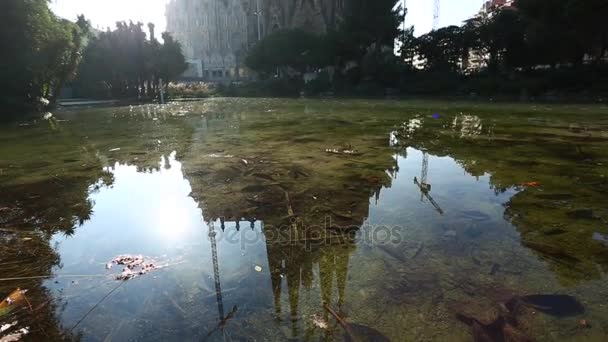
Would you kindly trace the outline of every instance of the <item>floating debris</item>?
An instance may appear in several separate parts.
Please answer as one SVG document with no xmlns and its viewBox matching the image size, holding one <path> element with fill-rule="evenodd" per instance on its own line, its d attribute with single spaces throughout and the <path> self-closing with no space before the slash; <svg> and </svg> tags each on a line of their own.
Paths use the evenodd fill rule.
<svg viewBox="0 0 608 342">
<path fill-rule="evenodd" d="M 119 151 L 122 149 L 120 148 L 113 148 L 108 151 L 110 152 L 114 152 Z"/>
<path fill-rule="evenodd" d="M 235 156 L 231 155 L 221 155 L 217 154 L 213 153 L 215 154 L 209 154 L 208 157 L 213 158 L 232 158 Z"/>
<path fill-rule="evenodd" d="M 25 296 L 28 290 L 21 290 L 19 287 L 12 292 L 4 299 L 0 303 L 0 317 L 1 317 L 9 313 L 17 307 L 21 306 L 29 302 Z"/>
<path fill-rule="evenodd" d="M 15 326 L 19 323 L 16 321 L 14 321 L 14 322 L 2 325 L 1 327 L 0 325 L 0 333 L 2 333 L 6 331 L 14 326 Z"/>
<path fill-rule="evenodd" d="M 22 338 L 29 333 L 29 327 L 25 327 L 20 329 L 15 332 L 2 337 L 0 337 L 0 342 L 12 342 L 21 341 Z"/>
<path fill-rule="evenodd" d="M 326 329 L 330 326 L 329 325 L 328 321 L 319 315 L 317 314 L 313 314 L 311 317 L 314 325 L 322 329 Z"/>
<path fill-rule="evenodd" d="M 324 150 L 326 153 L 335 154 L 354 155 L 359 155 L 360 153 L 354 150 L 350 149 L 342 149 L 328 148 Z"/>
<path fill-rule="evenodd" d="M 260 272 L 262 271 L 262 267 L 258 265 L 254 265 L 256 266 L 254 268 L 256 272 Z"/>
<path fill-rule="evenodd" d="M 153 261 L 147 263 L 142 255 L 121 255 L 116 257 L 108 263 L 106 265 L 106 269 L 111 269 L 113 265 L 123 265 L 125 266 L 120 274 L 116 275 L 115 278 L 117 280 L 129 280 L 139 276 L 147 274 L 148 272 L 168 266 L 168 264 L 159 265 Z"/>
</svg>

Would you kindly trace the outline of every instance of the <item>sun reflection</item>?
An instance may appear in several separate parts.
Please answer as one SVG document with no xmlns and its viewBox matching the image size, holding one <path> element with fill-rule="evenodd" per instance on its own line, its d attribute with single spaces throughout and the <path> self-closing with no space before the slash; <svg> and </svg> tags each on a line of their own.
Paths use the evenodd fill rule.
<svg viewBox="0 0 608 342">
<path fill-rule="evenodd" d="M 169 199 L 163 204 L 158 207 L 157 215 L 158 219 L 155 231 L 158 234 L 164 239 L 173 241 L 182 240 L 187 232 L 191 230 L 191 221 L 189 217 L 189 210 L 188 210 Z"/>
</svg>

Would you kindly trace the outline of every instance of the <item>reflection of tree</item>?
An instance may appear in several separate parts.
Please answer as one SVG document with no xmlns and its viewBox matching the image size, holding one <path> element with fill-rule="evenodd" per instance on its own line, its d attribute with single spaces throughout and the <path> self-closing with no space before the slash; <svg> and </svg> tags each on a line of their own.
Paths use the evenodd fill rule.
<svg viewBox="0 0 608 342">
<path fill-rule="evenodd" d="M 45 278 L 51 276 L 51 269 L 59 264 L 59 257 L 54 249 L 50 245 L 48 235 L 38 231 L 32 231 L 28 232 L 20 230 L 10 231 L 3 229 L 0 233 L 0 239 L 2 246 L 0 250 L 0 279 L 17 278 L 17 279 L 0 282 L 0 294 L 3 298 L 17 288 L 26 289 L 25 297 L 28 299 L 24 302 L 15 304 L 16 308 L 6 315 L 0 315 L 0 325 L 17 321 L 18 325 L 14 329 L 29 327 L 30 332 L 26 337 L 32 340 L 47 341 L 70 340 L 74 338 L 69 331 L 64 330 L 55 315 L 56 311 L 63 303 L 53 300 L 50 292 L 43 285 Z"/>
<path fill-rule="evenodd" d="M 602 139 L 593 139 L 599 132 L 588 131 L 588 138 L 573 131 L 568 124 L 557 120 L 547 121 L 541 120 L 536 127 L 533 123 L 522 125 L 516 117 L 513 123 L 504 118 L 500 125 L 494 125 L 490 119 L 488 124 L 478 115 L 456 115 L 450 119 L 444 114 L 444 119 L 452 122 L 447 126 L 440 120 L 428 120 L 412 129 L 410 121 L 398 127 L 393 134 L 394 144 L 404 148 L 413 147 L 437 156 L 450 156 L 473 177 L 489 175 L 490 185 L 497 194 L 513 188 L 520 191 L 508 201 L 504 217 L 513 223 L 521 234 L 522 244 L 547 262 L 562 283 L 571 284 L 582 279 L 596 278 L 600 275 L 595 265 L 599 264 L 608 269 L 608 250 L 599 243 L 592 241 L 592 234 L 597 231 L 603 231 L 601 219 L 577 219 L 570 213 L 578 208 L 589 208 L 596 212 L 603 210 L 599 205 L 607 201 L 608 182 L 593 170 L 593 160 L 607 158 Z M 584 150 L 594 152 L 581 154 L 579 149 L 572 145 L 572 140 L 584 146 Z M 541 185 L 543 192 L 525 184 L 532 181 Z"/>
<path fill-rule="evenodd" d="M 16 319 L 20 324 L 14 329 L 29 326 L 31 331 L 26 338 L 38 341 L 72 339 L 71 333 L 64 330 L 56 316 L 62 305 L 61 300 L 53 297 L 43 284 L 51 277 L 53 268 L 61 265 L 60 257 L 50 241 L 55 234 L 71 235 L 92 216 L 94 203 L 90 199 L 91 194 L 113 183 L 112 174 L 103 169 L 114 161 L 135 162 L 142 169 L 159 169 L 159 157 L 162 152 L 180 148 L 171 139 L 188 126 L 180 124 L 161 126 L 150 119 L 149 126 L 136 119 L 129 123 L 129 118 L 122 118 L 123 125 L 108 124 L 108 116 L 94 111 L 90 117 L 86 111 L 80 111 L 81 117 L 72 117 L 72 113 L 64 113 L 65 117 L 71 119 L 69 124 L 55 125 L 51 131 L 44 124 L 28 128 L 26 139 L 19 135 L 5 137 L 10 148 L 0 148 L 3 163 L 0 178 L 0 279 L 14 279 L 0 282 L 0 300 L 17 288 L 27 289 L 27 305 L 6 315 L 0 316 L 0 324 L 9 323 Z M 167 121 L 171 121 L 171 113 L 164 112 Z M 143 117 L 151 114 L 141 107 Z M 166 141 L 163 146 L 157 142 L 162 140 Z M 109 151 L 118 146 L 121 150 Z M 115 135 L 122 138 L 109 139 Z"/>
<path fill-rule="evenodd" d="M 74 338 L 69 331 L 64 331 L 55 314 L 61 302 L 53 299 L 52 295 L 43 285 L 47 278 L 51 278 L 53 268 L 60 265 L 60 257 L 51 245 L 51 239 L 55 233 L 73 234 L 76 227 L 83 225 L 91 217 L 93 204 L 89 198 L 90 192 L 112 183 L 112 177 L 102 171 L 102 166 L 94 156 L 86 152 L 79 157 L 86 162 L 78 163 L 69 159 L 71 169 L 64 173 L 56 173 L 56 165 L 49 163 L 46 170 L 34 172 L 26 179 L 20 173 L 5 173 L 0 186 L 0 261 L 0 279 L 14 279 L 0 282 L 0 296 L 3 298 L 17 288 L 26 289 L 27 305 L 21 306 L 7 315 L 0 316 L 0 323 L 19 322 L 15 328 L 29 327 L 31 332 L 26 337 L 35 340 L 66 340 Z M 66 162 L 62 154 L 70 153 L 71 145 L 67 144 L 42 158 L 52 161 L 56 159 Z M 36 162 L 22 157 L 18 160 L 26 166 Z"/>
<path fill-rule="evenodd" d="M 123 108 L 68 111 L 58 115 L 59 119 L 50 131 L 45 123 L 28 125 L 18 131 L 0 128 L 3 141 L 0 152 L 0 278 L 30 278 L 0 282 L 0 300 L 17 287 L 28 290 L 27 295 L 35 312 L 22 309 L 19 321 L 20 326 L 29 325 L 32 331 L 28 338 L 35 340 L 59 340 L 71 337 L 62 328 L 55 315 L 62 305 L 44 286 L 44 281 L 52 276 L 52 269 L 61 265 L 60 257 L 50 241 L 55 234 L 74 234 L 76 229 L 91 218 L 94 204 L 90 199 L 91 194 L 114 183 L 110 168 L 118 162 L 136 165 L 141 172 L 151 172 L 163 166 L 159 164 L 160 155 L 168 155 L 174 151 L 185 151 L 191 142 L 193 127 L 200 122 L 200 115 L 193 118 L 182 117 L 183 113 L 193 111 L 192 104 L 185 103 L 162 106 L 140 106 Z M 0 323 L 6 323 L 7 316 L 2 316 Z"/>
</svg>

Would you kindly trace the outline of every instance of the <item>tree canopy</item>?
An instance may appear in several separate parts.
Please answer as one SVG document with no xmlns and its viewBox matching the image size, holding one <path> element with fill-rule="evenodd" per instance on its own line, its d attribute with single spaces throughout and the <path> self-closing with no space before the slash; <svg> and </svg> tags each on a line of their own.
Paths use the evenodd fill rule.
<svg viewBox="0 0 608 342">
<path fill-rule="evenodd" d="M 47 0 L 3 0 L 0 6 L 3 18 L 0 22 L 0 40 L 8 44 L 0 55 L 0 77 L 3 81 L 0 87 L 0 105 L 19 111 L 36 109 L 41 106 L 41 98 L 47 99 L 53 102 L 59 94 L 61 87 L 74 76 L 80 59 L 83 47 L 83 37 L 89 32 L 89 26 L 84 17 L 80 17 L 76 24 L 56 17 L 49 9 Z"/>
<path fill-rule="evenodd" d="M 93 36 L 86 50 L 83 62 L 80 67 L 79 75 L 75 83 L 76 89 L 81 96 L 100 97 L 130 97 L 134 98 L 153 97 L 157 95 L 160 79 L 168 82 L 177 78 L 186 70 L 185 58 L 182 53 L 180 44 L 168 33 L 163 33 L 163 44 L 156 39 L 155 28 L 153 24 L 148 24 L 148 40 L 142 23 L 124 22 L 118 22 L 115 29 L 102 32 L 97 36 Z"/>
<path fill-rule="evenodd" d="M 55 103 L 65 85 L 71 82 L 82 95 L 95 97 L 101 94 L 109 96 L 154 96 L 158 89 L 159 79 L 170 81 L 179 76 L 187 67 L 179 44 L 167 33 L 163 34 L 163 45 L 156 40 L 153 25 L 149 25 L 150 36 L 148 40 L 141 24 L 120 22 L 114 31 L 95 33 L 82 15 L 74 22 L 56 17 L 49 8 L 47 0 L 2 0 L 0 10 L 3 15 L 0 24 L 0 38 L 7 46 L 0 55 L 0 79 L 4 80 L 0 86 L 0 105 L 8 112 L 15 114 L 41 110 Z"/>
<path fill-rule="evenodd" d="M 309 68 L 327 66 L 331 61 L 331 47 L 326 37 L 317 35 L 300 29 L 290 29 L 275 32 L 266 37 L 252 48 L 247 57 L 245 63 L 248 67 L 254 70 L 267 73 L 275 72 L 278 69 L 289 67 L 301 72 L 305 71 Z"/>
</svg>

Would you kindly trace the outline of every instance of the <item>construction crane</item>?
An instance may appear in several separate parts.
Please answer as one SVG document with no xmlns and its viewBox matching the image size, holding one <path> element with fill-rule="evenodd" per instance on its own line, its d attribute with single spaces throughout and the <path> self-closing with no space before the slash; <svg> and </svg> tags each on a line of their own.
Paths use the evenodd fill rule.
<svg viewBox="0 0 608 342">
<path fill-rule="evenodd" d="M 424 203 L 424 198 L 428 199 L 435 209 L 439 214 L 443 215 L 444 212 L 437 202 L 433 199 L 430 193 L 432 186 L 427 180 L 428 176 L 428 170 L 429 160 L 427 152 L 423 152 L 422 165 L 420 180 L 416 177 L 414 177 L 414 182 L 419 188 L 421 193 L 420 197 L 420 201 Z"/>
<path fill-rule="evenodd" d="M 440 0 L 434 0 L 433 22 L 433 30 L 437 30 L 439 27 L 440 7 Z"/>
<path fill-rule="evenodd" d="M 216 234 L 214 227 L 214 222 L 210 222 L 209 227 L 209 233 L 208 235 L 210 239 L 212 250 L 212 256 L 216 297 L 218 309 L 219 322 L 215 329 L 211 330 L 203 340 L 207 340 L 212 334 L 220 329 L 226 340 L 227 333 L 223 330 L 229 320 L 234 317 L 238 309 L 236 304 L 226 316 L 224 313 L 223 300 L 220 280 L 219 265 L 217 250 Z M 224 229 L 224 222 L 222 218 L 221 222 L 222 230 Z"/>
<path fill-rule="evenodd" d="M 224 312 L 222 295 L 220 279 L 218 257 L 217 253 L 216 234 L 214 227 L 214 222 L 210 222 L 209 227 L 209 233 L 208 235 L 210 239 L 212 251 L 212 256 L 214 277 L 216 294 L 216 298 L 218 307 L 218 312 L 220 321 L 224 321 Z"/>
</svg>

